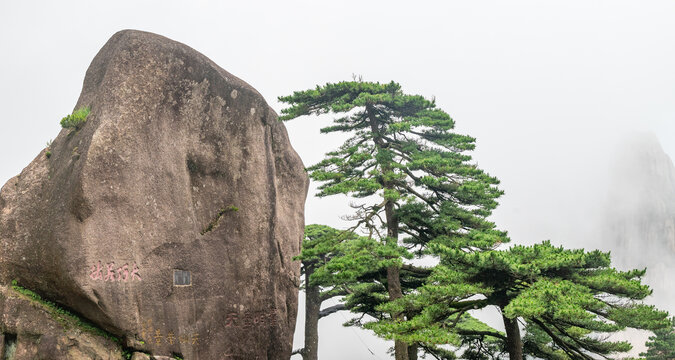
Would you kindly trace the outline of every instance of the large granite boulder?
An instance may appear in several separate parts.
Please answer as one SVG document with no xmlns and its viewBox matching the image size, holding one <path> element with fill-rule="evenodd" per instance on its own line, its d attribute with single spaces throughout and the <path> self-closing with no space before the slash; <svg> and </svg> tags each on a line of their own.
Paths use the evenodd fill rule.
<svg viewBox="0 0 675 360">
<path fill-rule="evenodd" d="M 95 57 L 86 73 L 83 89 L 75 108 L 89 107 L 91 111 L 81 129 L 63 129 L 51 145 L 0 191 L 0 282 L 8 284 L 12 279 L 122 338 L 130 348 L 146 351 L 156 356 L 179 356 L 185 359 L 289 359 L 296 316 L 299 264 L 291 259 L 299 253 L 304 225 L 303 214 L 308 182 L 302 162 L 292 148 L 283 125 L 258 92 L 190 47 L 151 33 L 127 30 L 116 33 Z"/>
</svg>

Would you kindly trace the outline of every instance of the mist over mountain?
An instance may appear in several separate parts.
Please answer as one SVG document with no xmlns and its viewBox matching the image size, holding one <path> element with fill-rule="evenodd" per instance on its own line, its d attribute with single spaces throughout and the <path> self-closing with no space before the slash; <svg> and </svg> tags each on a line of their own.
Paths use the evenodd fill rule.
<svg viewBox="0 0 675 360">
<path fill-rule="evenodd" d="M 646 282 L 655 290 L 650 302 L 670 312 L 675 312 L 673 278 L 675 274 L 675 167 L 672 160 L 664 151 L 655 135 L 651 134 L 635 134 L 624 141 L 619 150 L 615 153 L 605 207 L 600 238 L 604 249 L 611 249 L 613 261 L 618 268 L 647 268 Z"/>
</svg>

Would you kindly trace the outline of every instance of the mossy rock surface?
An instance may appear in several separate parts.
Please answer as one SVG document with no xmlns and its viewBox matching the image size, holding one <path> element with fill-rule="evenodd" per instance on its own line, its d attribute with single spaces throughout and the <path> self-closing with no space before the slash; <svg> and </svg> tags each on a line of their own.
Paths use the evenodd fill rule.
<svg viewBox="0 0 675 360">
<path fill-rule="evenodd" d="M 47 358 L 57 360 L 87 360 L 91 359 L 102 360 L 123 360 L 121 344 L 108 337 L 100 336 L 80 326 L 77 318 L 72 315 L 67 315 L 54 306 L 41 299 L 37 299 L 26 291 L 18 291 L 10 286 L 0 286 L 0 315 L 0 327 L 1 333 L 0 350 L 5 350 L 7 346 L 12 346 L 13 359 L 20 359 Z"/>
</svg>

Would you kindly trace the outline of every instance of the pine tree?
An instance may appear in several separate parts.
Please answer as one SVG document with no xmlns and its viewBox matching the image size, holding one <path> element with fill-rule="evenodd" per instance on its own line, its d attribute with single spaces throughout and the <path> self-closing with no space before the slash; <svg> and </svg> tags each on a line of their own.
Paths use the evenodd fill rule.
<svg viewBox="0 0 675 360">
<path fill-rule="evenodd" d="M 365 236 L 355 236 L 344 240 L 338 244 L 336 252 L 340 256 L 334 256 L 322 266 L 316 269 L 312 276 L 314 282 L 341 289 L 345 295 L 342 299 L 344 307 L 354 313 L 363 314 L 358 318 L 349 321 L 344 325 L 353 326 L 367 327 L 371 324 L 362 322 L 363 318 L 385 319 L 390 315 L 378 310 L 379 306 L 389 301 L 389 296 L 387 288 L 387 269 L 390 265 L 392 254 L 391 249 L 383 247 L 379 241 L 373 238 Z M 429 269 L 403 264 L 400 269 L 400 281 L 402 289 L 406 292 L 420 287 L 431 272 Z M 417 343 L 412 343 L 408 345 L 408 359 L 416 359 L 418 348 Z M 407 250 L 403 247 L 397 247 L 398 255 L 409 257 Z"/>
<path fill-rule="evenodd" d="M 358 235 L 351 231 L 343 231 L 324 225 L 313 224 L 306 226 L 301 254 L 294 259 L 302 262 L 301 273 L 304 277 L 303 285 L 306 295 L 305 318 L 305 342 L 303 348 L 295 350 L 292 354 L 301 354 L 304 360 L 318 359 L 318 323 L 320 319 L 341 310 L 346 310 L 369 315 L 376 318 L 381 317 L 381 312 L 374 309 L 387 300 L 386 271 L 387 257 L 378 255 L 377 250 L 381 248 L 376 240 Z M 429 270 L 404 265 L 401 269 L 401 280 L 403 288 L 416 288 L 422 285 L 424 278 L 430 274 Z M 323 302 L 340 297 L 341 303 L 322 309 Z M 349 325 L 361 325 L 356 321 L 351 321 Z M 401 254 L 407 253 L 404 248 L 399 247 Z"/>
<path fill-rule="evenodd" d="M 278 98 L 291 106 L 282 110 L 281 120 L 290 120 L 301 116 L 331 113 L 336 115 L 332 125 L 322 129 L 322 133 L 343 132 L 351 136 L 341 147 L 327 154 L 324 160 L 308 168 L 311 179 L 322 182 L 318 196 L 344 194 L 363 200 L 352 217 L 356 222 L 354 228 L 366 229 L 369 239 L 375 239 L 373 252 L 378 257 L 374 262 L 385 269 L 386 277 L 382 284 L 386 290 L 387 302 L 402 298 L 406 290 L 401 285 L 401 270 L 405 259 L 413 256 L 410 250 L 420 254 L 431 239 L 451 246 L 468 250 L 489 249 L 506 240 L 505 234 L 495 229 L 495 225 L 486 218 L 497 205 L 496 199 L 503 193 L 496 187 L 498 180 L 479 169 L 465 152 L 474 150 L 474 138 L 452 132 L 454 121 L 432 101 L 421 96 L 404 94 L 399 84 L 392 82 L 387 84 L 353 81 L 326 85 Z M 409 344 L 399 339 L 395 339 L 396 360 L 409 360 L 408 351 Z M 401 322 L 411 315 L 397 309 L 389 312 L 382 320 Z"/>
<path fill-rule="evenodd" d="M 531 246 L 515 246 L 507 250 L 469 253 L 440 244 L 431 244 L 430 249 L 441 256 L 441 265 L 435 268 L 426 285 L 417 293 L 385 305 L 381 309 L 416 307 L 423 309 L 419 315 L 409 321 L 391 326 L 381 325 L 377 332 L 394 332 L 404 339 L 416 339 L 434 344 L 459 344 L 463 336 L 477 336 L 482 335 L 501 340 L 511 360 L 522 359 L 524 354 L 550 359 L 593 359 L 593 354 L 604 356 L 612 353 L 628 351 L 632 346 L 626 341 L 610 341 L 604 336 L 627 328 L 655 330 L 668 325 L 667 313 L 640 302 L 652 292 L 640 279 L 646 270 L 619 271 L 610 267 L 610 254 L 598 251 L 570 250 L 544 243 Z M 506 334 L 492 330 L 485 324 L 464 324 L 468 311 L 483 308 L 494 305 L 501 311 Z M 521 337 L 519 323 L 526 324 L 526 337 Z"/>
<path fill-rule="evenodd" d="M 649 340 L 646 344 L 647 348 L 647 352 L 639 354 L 647 360 L 675 360 L 675 317 L 670 319 L 671 325 L 654 331 L 654 336 L 649 337 Z"/>
<path fill-rule="evenodd" d="M 345 309 L 344 304 L 337 304 L 321 311 L 322 302 L 341 296 L 347 295 L 344 286 L 338 284 L 329 277 L 318 278 L 313 274 L 321 268 L 334 257 L 340 255 L 340 243 L 357 237 L 351 232 L 342 231 L 323 225 L 306 225 L 305 232 L 305 237 L 303 241 L 301 254 L 294 259 L 301 261 L 301 273 L 304 277 L 303 287 L 306 295 L 304 348 L 293 351 L 293 354 L 300 354 L 304 360 L 318 360 L 318 323 L 320 319 L 335 312 Z"/>
</svg>

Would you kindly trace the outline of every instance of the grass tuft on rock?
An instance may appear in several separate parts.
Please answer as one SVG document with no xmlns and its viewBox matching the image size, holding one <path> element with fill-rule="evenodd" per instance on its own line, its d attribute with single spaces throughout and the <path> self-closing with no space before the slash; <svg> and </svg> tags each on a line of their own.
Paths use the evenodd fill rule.
<svg viewBox="0 0 675 360">
<path fill-rule="evenodd" d="M 218 224 L 220 220 L 226 213 L 231 212 L 235 212 L 239 210 L 237 206 L 232 205 L 230 206 L 225 208 L 221 208 L 216 216 L 199 234 L 204 235 L 209 232 L 213 230 Z"/>
</svg>

